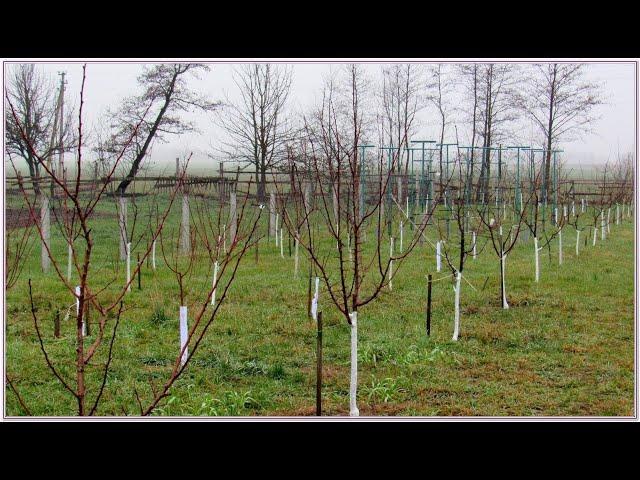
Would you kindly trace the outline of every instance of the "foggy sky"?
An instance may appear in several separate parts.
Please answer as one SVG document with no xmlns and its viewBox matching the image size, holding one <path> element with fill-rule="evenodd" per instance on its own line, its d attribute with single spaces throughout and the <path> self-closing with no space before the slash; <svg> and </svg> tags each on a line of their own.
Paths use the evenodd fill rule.
<svg viewBox="0 0 640 480">
<path fill-rule="evenodd" d="M 602 86 L 605 104 L 597 107 L 600 118 L 593 126 L 596 133 L 585 136 L 582 140 L 562 143 L 558 146 L 565 151 L 564 158 L 567 163 L 580 164 L 602 163 L 608 159 L 613 159 L 619 151 L 623 154 L 629 151 L 635 151 L 635 66 L 632 62 L 590 63 L 587 75 L 589 79 L 599 82 Z M 100 63 L 88 63 L 86 73 L 84 115 L 83 119 L 88 131 L 97 127 L 107 108 L 115 109 L 123 98 L 140 92 L 135 79 L 142 71 L 142 62 L 104 62 Z M 156 142 L 149 158 L 154 163 L 172 165 L 177 156 L 183 157 L 193 152 L 192 165 L 200 168 L 210 165 L 213 170 L 218 168 L 218 160 L 209 159 L 206 152 L 218 155 L 214 149 L 219 145 L 225 134 L 213 123 L 213 113 L 185 116 L 195 122 L 201 133 L 176 136 L 168 136 L 168 144 Z M 289 111 L 301 112 L 309 108 L 319 99 L 323 80 L 330 70 L 338 67 L 338 62 L 308 62 L 293 64 L 293 82 L 289 102 Z M 199 92 L 207 95 L 210 100 L 222 100 L 228 95 L 232 100 L 237 97 L 236 88 L 232 79 L 233 64 L 226 63 L 210 63 L 211 71 L 202 74 L 200 80 L 190 80 L 189 85 Z M 59 82 L 57 72 L 65 70 L 67 74 L 66 102 L 77 107 L 82 76 L 82 63 L 62 63 L 46 62 L 37 67 L 50 74 L 53 81 Z M 438 139 L 438 130 L 433 108 L 427 108 L 418 116 L 419 127 L 413 138 L 428 139 Z M 365 68 L 371 79 L 375 81 L 379 78 L 383 62 L 367 63 Z M 444 141 L 455 141 L 452 130 Z M 5 63 L 5 74 L 10 67 L 10 63 Z"/>
</svg>

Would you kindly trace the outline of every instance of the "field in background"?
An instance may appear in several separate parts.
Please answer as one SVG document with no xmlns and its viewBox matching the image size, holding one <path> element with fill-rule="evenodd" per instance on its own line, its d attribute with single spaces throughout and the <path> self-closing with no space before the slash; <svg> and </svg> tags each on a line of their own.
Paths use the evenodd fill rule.
<svg viewBox="0 0 640 480">
<path fill-rule="evenodd" d="M 634 226 L 627 219 L 622 226 L 611 225 L 611 236 L 593 247 L 586 231 L 579 258 L 575 256 L 575 232 L 568 226 L 564 232 L 564 265 L 558 266 L 557 239 L 541 258 L 541 281 L 534 283 L 533 241 L 523 242 L 507 258 L 507 291 L 511 309 L 500 309 L 499 262 L 491 249 L 466 263 L 461 298 L 461 339 L 452 343 L 454 291 L 445 271 L 436 274 L 433 248 L 427 245 L 417 248 L 395 275 L 392 292 L 387 289 L 379 299 L 359 311 L 359 406 L 361 415 L 634 415 L 634 345 L 633 288 Z M 172 415 L 313 415 L 315 410 L 315 323 L 306 315 L 309 262 L 301 257 L 301 275 L 295 279 L 286 236 L 284 260 L 272 239 L 260 241 L 257 257 L 252 249 L 244 261 L 215 322 L 188 369 L 157 414 Z M 51 272 L 45 276 L 39 269 L 40 247 L 36 242 L 18 284 L 6 294 L 6 370 L 33 415 L 74 415 L 76 403 L 49 372 L 38 346 L 28 300 L 27 278 L 32 278 L 35 300 L 48 351 L 67 379 L 72 379 L 75 335 L 73 313 L 62 323 L 62 339 L 53 339 L 53 316 L 56 308 L 64 313 L 74 300 Z M 100 415 L 138 414 L 136 389 L 144 402 L 150 399 L 149 378 L 160 382 L 167 377 L 179 349 L 177 285 L 158 248 L 158 270 L 143 267 L 141 292 L 135 282 L 125 300 L 127 309 L 120 326 Z M 324 410 L 326 415 L 348 415 L 349 327 L 330 304 L 324 289 L 320 289 L 320 305 L 324 318 Z M 121 285 L 125 280 L 125 264 L 118 260 L 117 223 L 114 203 L 104 201 L 99 210 L 104 215 L 94 222 L 95 252 L 92 268 L 105 281 L 115 277 Z M 192 312 L 211 282 L 212 266 L 202 260 L 189 280 L 188 305 Z M 425 334 L 426 274 L 434 274 L 432 335 Z M 92 400 L 105 358 L 104 351 L 89 369 L 88 380 Z M 64 271 L 67 249 L 52 227 L 53 245 Z M 14 394 L 6 387 L 7 415 L 23 415 Z M 167 231 L 177 230 L 179 207 L 175 204 Z M 261 233 L 266 236 L 267 213 L 263 214 Z M 427 236 L 435 242 L 434 227 L 427 228 Z M 133 257 L 146 246 L 141 244 L 133 249 Z M 331 249 L 331 240 L 325 239 L 324 248 Z M 371 254 L 372 242 L 364 244 Z"/>
</svg>

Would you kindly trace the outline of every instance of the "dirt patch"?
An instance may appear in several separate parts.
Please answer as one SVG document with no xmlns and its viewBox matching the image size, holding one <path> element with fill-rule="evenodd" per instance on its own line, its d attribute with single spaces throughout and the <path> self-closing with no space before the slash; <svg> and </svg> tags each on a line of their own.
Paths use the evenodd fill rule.
<svg viewBox="0 0 640 480">
<path fill-rule="evenodd" d="M 27 208 L 6 208 L 5 213 L 6 229 L 7 231 L 34 226 L 35 223 Z M 91 215 L 90 219 L 111 218 L 116 218 L 116 213 L 96 212 L 95 210 Z M 51 223 L 54 224 L 56 218 L 61 218 L 62 212 L 57 210 L 51 212 Z M 39 208 L 37 211 L 37 218 L 39 218 Z"/>
</svg>

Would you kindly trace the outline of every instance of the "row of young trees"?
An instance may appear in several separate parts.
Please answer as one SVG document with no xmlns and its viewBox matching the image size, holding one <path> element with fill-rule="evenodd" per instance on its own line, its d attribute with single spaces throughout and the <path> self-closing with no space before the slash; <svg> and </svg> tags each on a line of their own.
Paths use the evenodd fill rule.
<svg viewBox="0 0 640 480">
<path fill-rule="evenodd" d="M 350 415 L 357 415 L 357 354 L 359 310 L 377 299 L 415 247 L 427 239 L 426 226 L 439 223 L 434 214 L 446 202 L 448 221 L 457 226 L 457 246 L 441 240 L 450 236 L 440 233 L 438 243 L 455 280 L 456 305 L 454 339 L 459 335 L 461 282 L 466 258 L 475 252 L 479 236 L 492 246 L 501 266 L 501 296 L 503 308 L 508 308 L 505 280 L 505 260 L 524 229 L 534 236 L 536 259 L 539 251 L 541 194 L 541 177 L 549 173 L 545 163 L 537 171 L 533 186 L 506 224 L 506 203 L 469 202 L 475 148 L 465 156 L 457 149 L 452 169 L 443 169 L 440 149 L 440 187 L 423 215 L 412 218 L 391 194 L 395 172 L 407 172 L 409 158 L 406 149 L 414 129 L 420 85 L 411 66 L 394 66 L 384 71 L 383 114 L 371 115 L 371 84 L 362 66 L 352 64 L 326 79 L 319 106 L 302 117 L 300 128 L 283 127 L 284 106 L 292 80 L 276 67 L 256 65 L 244 70 L 245 81 L 238 86 L 247 89 L 244 106 L 233 108 L 236 116 L 225 126 L 235 129 L 245 151 L 240 157 L 255 165 L 259 204 L 266 193 L 267 172 L 282 163 L 291 169 L 297 192 L 312 191 L 311 197 L 278 190 L 278 198 L 293 198 L 293 203 L 282 207 L 282 225 L 304 250 L 319 273 L 331 301 L 351 327 L 351 364 Z M 74 177 L 49 167 L 55 151 L 62 153 L 68 144 L 60 142 L 56 150 L 33 142 L 15 97 L 5 94 L 15 132 L 41 173 L 35 176 L 52 183 L 57 194 L 51 197 L 61 215 L 55 217 L 63 238 L 69 246 L 69 260 L 78 273 L 80 285 L 72 285 L 51 250 L 36 205 L 47 205 L 47 193 L 40 191 L 37 199 L 30 196 L 18 173 L 21 189 L 45 251 L 61 283 L 77 301 L 75 382 L 63 376 L 50 359 L 41 336 L 37 308 L 31 295 L 32 316 L 41 349 L 50 370 L 77 401 L 79 415 L 96 413 L 104 390 L 119 322 L 125 311 L 123 301 L 141 262 L 115 295 L 104 295 L 107 285 L 99 284 L 92 263 L 93 234 L 91 225 L 97 204 L 110 193 L 121 197 L 140 169 L 154 139 L 194 128 L 173 115 L 189 108 L 214 109 L 217 105 L 187 90 L 184 74 L 206 68 L 198 65 L 162 65 L 148 70 L 142 78 L 149 85 L 144 95 L 128 101 L 114 118 L 119 132 L 97 147 L 103 155 L 101 166 L 105 182 L 89 193 L 80 189 L 87 145 L 84 138 L 82 89 L 75 136 L 69 140 L 74 147 Z M 177 196 L 183 195 L 183 213 L 186 196 L 183 167 L 163 211 L 157 210 L 148 227 L 135 238 L 135 226 L 129 230 L 126 243 L 145 244 L 141 261 L 154 254 L 159 239 L 162 253 L 180 288 L 180 306 L 186 306 L 183 280 L 200 254 L 211 264 L 214 280 L 205 293 L 200 292 L 192 326 L 186 330 L 172 372 L 162 385 L 151 385 L 147 400 L 137 394 L 141 414 L 149 414 L 157 407 L 186 368 L 215 317 L 245 253 L 261 237 L 256 232 L 262 208 L 251 210 L 246 197 L 234 221 L 228 249 L 221 204 L 215 213 L 211 200 L 196 201 L 195 215 L 187 210 L 185 219 L 194 218 L 189 248 L 178 249 L 177 243 L 166 242 L 165 221 Z M 475 64 L 463 71 L 478 85 L 479 79 L 491 78 L 484 97 L 476 90 L 474 99 L 472 133 L 490 147 L 506 115 L 498 99 L 506 87 L 505 72 L 481 76 Z M 384 235 L 389 216 L 399 216 L 413 225 L 400 252 L 394 251 L 394 239 Z M 84 373 L 99 349 L 107 353 L 103 375 L 89 396 Z M 444 65 L 437 66 L 438 94 L 428 99 L 441 109 L 443 142 L 447 119 Z M 87 303 L 98 313 L 99 334 L 86 346 L 84 314 Z M 488 184 L 492 177 L 489 151 L 481 148 L 480 183 Z M 365 148 L 376 132 L 389 148 L 365 158 Z M 378 180 L 377 188 L 363 199 L 363 169 Z M 552 227 L 542 230 L 548 245 L 564 224 L 556 216 Z M 336 243 L 329 252 L 319 244 L 323 235 L 329 235 Z M 119 170 L 127 173 L 114 189 L 110 187 Z M 449 187 L 456 183 L 455 196 L 444 199 Z M 227 279 L 220 296 L 219 278 Z M 505 175 L 501 182 L 513 181 Z"/>
</svg>

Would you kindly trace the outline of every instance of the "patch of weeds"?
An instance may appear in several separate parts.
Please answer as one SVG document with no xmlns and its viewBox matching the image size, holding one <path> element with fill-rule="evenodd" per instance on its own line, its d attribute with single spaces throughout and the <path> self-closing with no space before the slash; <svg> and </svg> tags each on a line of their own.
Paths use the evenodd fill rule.
<svg viewBox="0 0 640 480">
<path fill-rule="evenodd" d="M 160 307 L 155 309 L 150 318 L 150 322 L 155 326 L 161 326 L 169 322 L 170 318 L 166 315 L 164 309 Z"/>
<path fill-rule="evenodd" d="M 241 364 L 237 369 L 237 371 L 240 375 L 249 376 L 266 375 L 268 372 L 268 367 L 264 363 L 260 361 L 255 359 L 251 359 Z"/>
<path fill-rule="evenodd" d="M 398 386 L 398 381 L 391 378 L 386 378 L 380 381 L 379 381 L 372 377 L 371 382 L 363 386 L 362 390 L 369 400 L 374 400 L 386 403 L 397 398 L 399 394 L 406 391 Z"/>
<path fill-rule="evenodd" d="M 375 345 L 369 344 L 363 344 L 358 350 L 358 362 L 362 364 L 370 364 L 377 367 L 378 362 L 382 362 L 387 360 L 390 358 L 390 354 L 386 348 L 382 346 Z"/>
<path fill-rule="evenodd" d="M 268 374 L 269 378 L 276 379 L 281 379 L 286 378 L 287 374 L 283 365 L 279 363 L 275 363 L 270 369 L 269 367 Z"/>
<path fill-rule="evenodd" d="M 165 366 L 169 364 L 171 362 L 167 359 L 163 358 L 158 358 L 151 356 L 146 356 L 141 358 L 141 362 L 146 365 L 153 366 Z"/>
<path fill-rule="evenodd" d="M 446 355 L 446 352 L 441 349 L 439 345 L 430 350 L 420 349 L 416 344 L 412 344 L 404 355 L 400 356 L 396 362 L 397 364 L 404 365 L 413 365 L 423 363 L 429 363 L 434 362 Z"/>
</svg>

